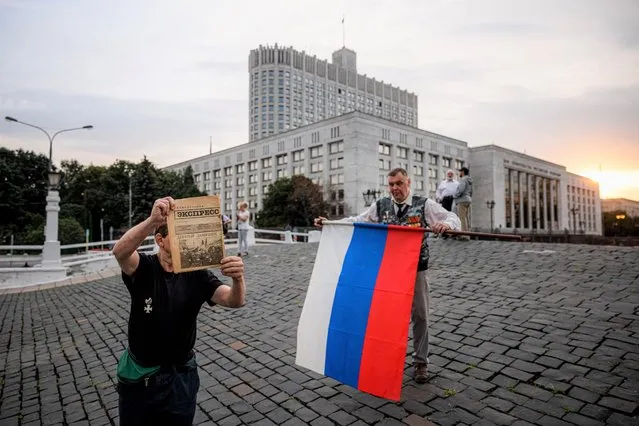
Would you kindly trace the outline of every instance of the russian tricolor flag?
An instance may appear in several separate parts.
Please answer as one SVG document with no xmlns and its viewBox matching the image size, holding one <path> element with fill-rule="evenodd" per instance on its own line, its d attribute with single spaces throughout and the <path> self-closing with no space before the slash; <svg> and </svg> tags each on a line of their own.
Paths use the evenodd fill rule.
<svg viewBox="0 0 639 426">
<path fill-rule="evenodd" d="M 296 364 L 332 378 L 365 392 L 392 400 L 400 400 L 401 389 L 416 271 L 424 229 L 382 224 L 328 222 L 324 226 L 310 282 L 298 327 Z"/>
</svg>

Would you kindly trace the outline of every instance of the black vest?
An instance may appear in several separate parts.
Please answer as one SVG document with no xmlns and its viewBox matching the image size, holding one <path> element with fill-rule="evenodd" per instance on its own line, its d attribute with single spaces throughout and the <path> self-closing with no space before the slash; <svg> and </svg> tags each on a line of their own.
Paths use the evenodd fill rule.
<svg viewBox="0 0 639 426">
<path fill-rule="evenodd" d="M 387 224 L 417 227 L 421 227 L 425 228 L 429 226 L 426 217 L 425 212 L 427 197 L 412 195 L 412 202 L 407 211 L 400 219 L 396 214 L 393 200 L 388 197 L 378 199 L 376 203 L 377 209 L 378 223 Z M 418 267 L 418 271 L 425 271 L 428 267 L 429 251 L 427 241 L 427 232 L 423 236 Z"/>
</svg>

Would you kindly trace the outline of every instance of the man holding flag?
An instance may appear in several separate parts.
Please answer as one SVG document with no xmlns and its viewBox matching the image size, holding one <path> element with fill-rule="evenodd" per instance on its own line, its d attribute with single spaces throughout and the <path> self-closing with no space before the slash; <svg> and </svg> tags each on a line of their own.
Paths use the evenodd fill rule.
<svg viewBox="0 0 639 426">
<path fill-rule="evenodd" d="M 388 173 L 388 184 L 390 195 L 379 199 L 360 215 L 344 218 L 339 222 L 366 222 L 427 228 L 436 233 L 442 233 L 448 230 L 456 230 L 460 228 L 460 221 L 456 214 L 448 211 L 434 201 L 425 197 L 411 194 L 410 185 L 410 179 L 406 170 L 402 168 L 396 168 Z M 425 383 L 428 377 L 427 367 L 429 350 L 428 333 L 428 318 L 430 306 L 429 299 L 429 287 L 427 276 L 429 253 L 426 233 L 423 234 L 417 269 L 411 313 L 411 318 L 413 325 L 414 351 L 413 355 L 414 371 L 414 380 L 418 383 Z M 321 228 L 326 218 L 320 217 L 315 219 L 315 226 Z M 401 246 L 396 249 L 401 250 Z"/>
</svg>

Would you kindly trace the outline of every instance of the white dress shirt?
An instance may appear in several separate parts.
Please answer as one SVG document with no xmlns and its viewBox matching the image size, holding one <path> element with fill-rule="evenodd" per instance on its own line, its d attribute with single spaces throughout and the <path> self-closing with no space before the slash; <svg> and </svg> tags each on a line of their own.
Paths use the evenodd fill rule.
<svg viewBox="0 0 639 426">
<path fill-rule="evenodd" d="M 441 200 L 447 196 L 454 196 L 459 184 L 459 182 L 455 180 L 450 180 L 446 179 L 441 182 L 436 191 L 436 199 Z"/>
<path fill-rule="evenodd" d="M 461 227 L 461 223 L 459 217 L 454 213 L 448 211 L 439 204 L 429 198 L 428 198 L 425 204 L 424 213 L 426 216 L 426 220 L 430 226 L 438 222 L 446 223 L 452 230 L 459 230 Z M 340 222 L 364 222 L 379 223 L 378 219 L 376 202 L 374 202 L 362 214 L 341 219 Z M 410 191 L 407 197 L 402 204 L 406 204 L 410 207 L 412 204 L 412 195 Z M 397 203 L 393 198 L 394 204 L 395 214 L 397 214 Z"/>
</svg>

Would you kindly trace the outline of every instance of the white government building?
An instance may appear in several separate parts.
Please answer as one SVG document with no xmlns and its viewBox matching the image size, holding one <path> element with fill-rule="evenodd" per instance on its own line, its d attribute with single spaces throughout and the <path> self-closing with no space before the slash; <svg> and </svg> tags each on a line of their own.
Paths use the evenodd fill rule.
<svg viewBox="0 0 639 426">
<path fill-rule="evenodd" d="M 356 52 L 344 47 L 332 53 L 332 63 L 296 50 L 291 47 L 279 47 L 276 43 L 274 47 L 260 46 L 249 53 L 249 141 L 253 141 L 356 110 L 414 127 L 418 125 L 418 100 L 417 95 L 357 72 Z"/>
<path fill-rule="evenodd" d="M 523 233 L 562 233 L 567 230 L 571 233 L 602 234 L 602 217 L 598 183 L 582 176 L 567 172 L 566 167 L 494 145 L 470 147 L 470 173 L 474 180 L 473 209 L 472 226 L 487 230 L 491 228 L 491 213 L 493 217 L 493 229 L 501 228 L 509 232 L 516 230 Z"/>
<path fill-rule="evenodd" d="M 249 142 L 241 145 L 169 166 L 165 170 L 183 171 L 191 165 L 198 188 L 211 194 L 219 194 L 224 212 L 234 219 L 238 202 L 246 200 L 253 215 L 259 210 L 270 185 L 279 178 L 300 175 L 307 176 L 322 187 L 330 208 L 330 216 L 335 218 L 362 212 L 376 190 L 385 195 L 387 174 L 393 167 L 404 167 L 410 174 L 414 193 L 432 196 L 447 170 L 467 166 L 474 181 L 474 189 L 471 220 L 473 229 L 487 231 L 492 227 L 503 232 L 538 233 L 579 232 L 601 235 L 602 225 L 598 184 L 587 178 L 567 172 L 565 167 L 493 145 L 470 148 L 465 142 L 417 128 L 417 96 L 382 83 L 380 92 L 377 80 L 355 73 L 355 53 L 345 48 L 333 53 L 334 65 L 288 48 L 276 48 L 261 47 L 249 54 L 249 75 L 251 98 L 249 109 Z M 340 72 L 350 84 L 350 76 L 354 75 L 354 88 L 340 82 Z M 330 97 L 335 90 L 343 90 L 343 97 Z M 286 98 L 286 89 L 296 82 L 298 87 L 290 87 L 292 97 Z M 283 102 L 278 100 L 281 87 L 285 90 Z M 318 82 L 327 92 L 317 93 Z M 368 92 L 368 82 L 372 82 L 372 93 Z M 367 107 L 369 98 L 373 103 L 372 109 Z M 337 73 L 329 71 L 331 65 Z M 274 93 L 270 98 L 271 85 Z M 284 77 L 279 79 L 280 70 Z"/>
</svg>

